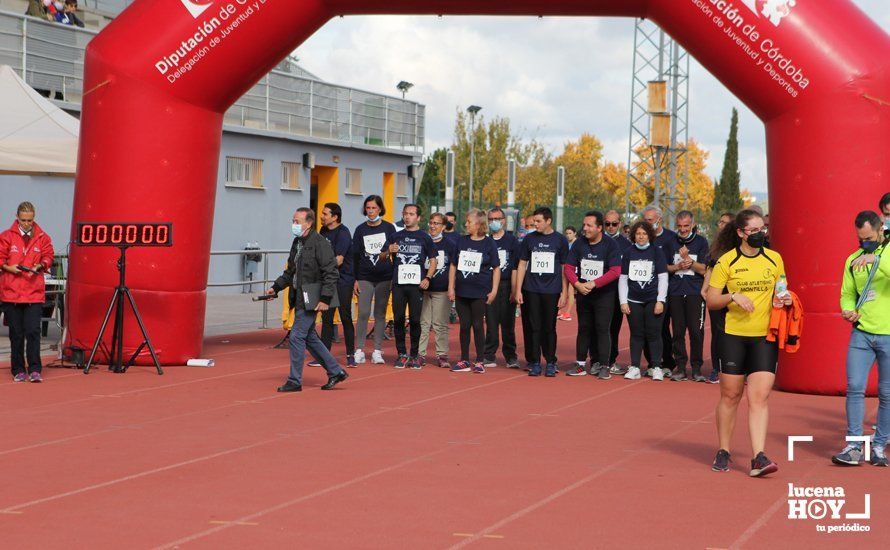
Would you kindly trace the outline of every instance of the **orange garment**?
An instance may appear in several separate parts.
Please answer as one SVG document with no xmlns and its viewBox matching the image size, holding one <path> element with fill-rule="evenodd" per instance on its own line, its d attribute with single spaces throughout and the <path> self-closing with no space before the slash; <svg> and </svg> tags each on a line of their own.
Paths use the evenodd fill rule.
<svg viewBox="0 0 890 550">
<path fill-rule="evenodd" d="M 779 345 L 779 349 L 783 349 L 789 353 L 794 353 L 799 349 L 802 330 L 803 318 L 803 308 L 799 297 L 793 292 L 789 291 L 792 298 L 792 305 L 779 308 L 773 308 L 770 320 L 768 332 L 766 338 L 770 342 L 777 341 Z"/>
</svg>

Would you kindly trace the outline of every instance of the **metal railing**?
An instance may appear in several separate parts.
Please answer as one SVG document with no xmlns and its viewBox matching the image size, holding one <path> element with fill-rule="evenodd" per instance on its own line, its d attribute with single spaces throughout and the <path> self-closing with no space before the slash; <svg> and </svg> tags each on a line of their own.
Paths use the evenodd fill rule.
<svg viewBox="0 0 890 550">
<path fill-rule="evenodd" d="M 291 65 L 284 63 L 266 75 L 225 113 L 224 124 L 342 142 L 424 152 L 425 107 L 415 102 L 320 81 L 302 70 L 283 70 Z M 54 99 L 77 104 L 81 102 L 83 93 L 83 63 L 86 46 L 97 32 L 58 24 L 0 10 L 0 64 L 10 65 L 29 85 Z M 126 4 L 128 0 L 93 0 L 99 5 L 113 5 Z"/>
<path fill-rule="evenodd" d="M 266 284 L 274 282 L 275 279 L 269 279 L 269 255 L 285 255 L 289 254 L 290 250 L 276 250 L 252 249 L 250 250 L 237 250 L 215 251 L 210 252 L 211 258 L 214 256 L 243 256 L 246 254 L 257 254 L 261 256 L 261 261 L 263 268 L 263 276 L 262 280 L 250 280 L 250 279 L 234 282 L 213 283 L 208 281 L 207 288 L 220 288 L 225 287 L 248 286 L 255 284 Z M 263 314 L 261 327 L 264 329 L 268 328 L 268 301 L 262 301 L 262 308 Z"/>
</svg>

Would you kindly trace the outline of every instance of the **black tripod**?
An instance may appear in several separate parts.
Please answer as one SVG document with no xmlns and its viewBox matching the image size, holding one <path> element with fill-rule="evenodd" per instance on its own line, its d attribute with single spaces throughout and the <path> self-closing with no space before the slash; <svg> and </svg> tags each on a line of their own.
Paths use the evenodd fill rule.
<svg viewBox="0 0 890 550">
<path fill-rule="evenodd" d="M 100 345 L 110 317 L 114 310 L 115 316 L 111 346 L 109 354 L 109 369 L 116 373 L 124 373 L 130 367 L 144 347 L 148 347 L 155 366 L 160 376 L 163 372 L 133 297 L 125 282 L 126 268 L 126 246 L 119 246 L 120 254 L 117 264 L 117 268 L 119 272 L 119 285 L 116 287 L 98 335 L 84 370 L 84 374 L 89 374 L 95 355 Z M 125 364 L 123 361 L 124 310 L 125 306 L 124 296 L 128 300 L 139 326 L 144 340 Z"/>
</svg>

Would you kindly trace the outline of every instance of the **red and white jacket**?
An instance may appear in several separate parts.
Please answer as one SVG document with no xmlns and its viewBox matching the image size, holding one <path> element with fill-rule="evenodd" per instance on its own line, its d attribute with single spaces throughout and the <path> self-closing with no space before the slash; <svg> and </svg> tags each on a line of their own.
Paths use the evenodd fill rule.
<svg viewBox="0 0 890 550">
<path fill-rule="evenodd" d="M 26 247 L 17 222 L 14 220 L 12 227 L 0 234 L 0 265 L 7 265 L 14 266 L 21 265 L 31 268 L 42 265 L 44 270 L 39 273 L 23 272 L 16 274 L 0 269 L 0 301 L 11 303 L 43 303 L 45 299 L 45 286 L 44 273 L 48 273 L 52 266 L 54 255 L 54 251 L 50 237 L 35 223 L 32 230 L 32 237 Z"/>
</svg>

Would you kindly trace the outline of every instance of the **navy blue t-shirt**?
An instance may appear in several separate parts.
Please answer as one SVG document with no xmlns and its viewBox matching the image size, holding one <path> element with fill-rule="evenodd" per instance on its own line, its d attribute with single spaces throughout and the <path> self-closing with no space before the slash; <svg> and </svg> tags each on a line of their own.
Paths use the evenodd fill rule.
<svg viewBox="0 0 890 550">
<path fill-rule="evenodd" d="M 444 238 L 451 240 L 456 244 L 459 239 L 461 236 L 457 231 L 447 232 L 443 232 Z"/>
<path fill-rule="evenodd" d="M 339 275 L 338 286 L 353 286 L 355 279 L 353 267 L 354 261 L 352 250 L 352 239 L 349 231 L 346 226 L 341 224 L 337 228 L 330 230 L 326 227 L 321 228 L 320 235 L 324 237 L 328 240 L 332 247 L 336 256 L 343 256 L 343 263 L 338 267 Z"/>
<path fill-rule="evenodd" d="M 626 252 L 622 260 L 622 268 L 621 275 L 628 275 L 628 301 L 640 303 L 656 302 L 658 294 L 658 275 L 667 272 L 667 265 L 664 255 L 658 247 L 650 246 L 645 250 L 639 250 L 636 246 L 632 246 Z"/>
<path fill-rule="evenodd" d="M 436 252 L 437 263 L 437 267 L 433 277 L 427 290 L 434 292 L 443 292 L 448 290 L 448 269 L 451 264 L 451 258 L 456 248 L 456 241 L 443 237 L 437 241 L 433 240 L 433 245 Z M 424 267 L 425 271 L 429 267 L 428 260 Z"/>
<path fill-rule="evenodd" d="M 569 253 L 566 264 L 576 267 L 575 272 L 581 282 L 588 282 L 597 279 L 605 274 L 610 268 L 621 265 L 621 256 L 618 244 L 612 239 L 604 235 L 598 243 L 591 245 L 586 238 L 576 240 Z M 618 279 L 602 287 L 597 287 L 593 289 L 592 293 L 615 291 Z"/>
<path fill-rule="evenodd" d="M 410 282 L 403 283 L 417 285 L 426 275 L 426 271 L 427 259 L 437 255 L 432 239 L 426 231 L 418 230 L 411 231 L 403 229 L 389 236 L 386 246 L 387 250 L 392 243 L 398 245 L 399 251 L 390 256 L 393 266 L 392 280 L 394 284 L 399 284 L 399 271 L 404 270 L 406 278 L 409 268 L 412 272 Z M 410 268 L 416 264 L 417 268 Z"/>
<path fill-rule="evenodd" d="M 665 227 L 660 235 L 655 237 L 655 244 L 662 252 L 666 261 L 672 257 L 670 253 L 670 248 L 677 238 L 677 234 L 673 231 Z"/>
<path fill-rule="evenodd" d="M 633 246 L 632 242 L 620 232 L 619 232 L 613 237 L 604 232 L 604 236 L 610 238 L 618 245 L 620 254 L 623 256 L 624 252 L 629 248 Z"/>
<path fill-rule="evenodd" d="M 499 239 L 492 238 L 496 245 L 500 259 L 501 279 L 501 284 L 510 283 L 512 274 L 518 265 L 521 243 L 512 233 L 507 232 Z"/>
<path fill-rule="evenodd" d="M 469 236 L 463 236 L 458 240 L 450 262 L 456 267 L 455 282 L 455 295 L 464 298 L 476 299 L 485 297 L 492 291 L 493 277 L 493 270 L 499 268 L 500 262 L 496 244 L 492 238 L 487 236 L 480 240 L 474 240 Z"/>
<path fill-rule="evenodd" d="M 672 273 L 669 280 L 669 295 L 674 296 L 700 295 L 704 279 L 703 275 L 697 273 L 691 269 Z M 709 261 L 709 244 L 706 238 L 700 235 L 696 235 L 691 241 L 685 244 L 689 252 L 689 256 L 696 262 L 707 265 Z M 684 245 L 677 237 L 670 245 L 669 253 L 666 259 L 669 264 L 673 265 L 679 263 L 680 259 L 679 251 Z"/>
<path fill-rule="evenodd" d="M 380 259 L 380 254 L 386 246 L 388 237 L 396 232 L 395 226 L 384 220 L 378 225 L 373 227 L 365 223 L 360 224 L 356 229 L 353 236 L 353 252 L 355 259 L 355 276 L 358 281 L 383 282 L 391 279 L 393 275 L 393 267 L 392 262 Z M 373 247 L 372 251 L 367 249 L 367 247 Z"/>
<path fill-rule="evenodd" d="M 547 235 L 536 231 L 527 235 L 522 242 L 520 260 L 526 260 L 528 264 L 522 290 L 543 294 L 560 294 L 562 290 L 562 269 L 567 260 L 568 252 L 568 241 L 561 233 L 555 231 Z"/>
</svg>

